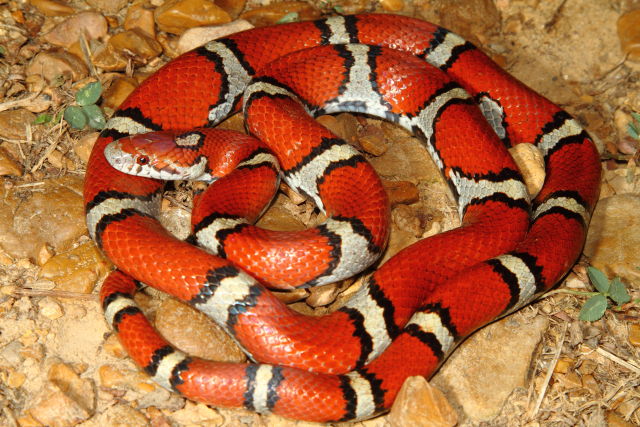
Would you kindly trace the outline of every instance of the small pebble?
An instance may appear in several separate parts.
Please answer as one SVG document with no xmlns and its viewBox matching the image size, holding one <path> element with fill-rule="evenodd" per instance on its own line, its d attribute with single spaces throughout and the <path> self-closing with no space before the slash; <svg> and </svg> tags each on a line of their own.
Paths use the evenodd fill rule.
<svg viewBox="0 0 640 427">
<path fill-rule="evenodd" d="M 63 316 L 63 310 L 60 304 L 54 299 L 50 297 L 46 297 L 38 302 L 39 312 L 41 315 L 50 320 L 54 320 L 58 319 Z"/>
</svg>

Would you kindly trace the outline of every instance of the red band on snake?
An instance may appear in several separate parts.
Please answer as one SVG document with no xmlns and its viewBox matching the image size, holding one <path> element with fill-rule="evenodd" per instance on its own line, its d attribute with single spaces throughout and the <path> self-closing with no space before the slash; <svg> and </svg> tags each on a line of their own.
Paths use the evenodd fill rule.
<svg viewBox="0 0 640 427">
<path fill-rule="evenodd" d="M 242 406 L 262 413 L 273 412 L 292 418 L 319 421 L 363 419 L 388 410 L 405 378 L 412 375 L 430 376 L 458 341 L 483 325 L 526 304 L 559 281 L 578 258 L 584 242 L 588 221 L 599 192 L 600 169 L 597 151 L 586 133 L 569 115 L 504 72 L 480 51 L 451 32 L 423 21 L 391 15 L 361 15 L 255 29 L 212 42 L 174 60 L 144 82 L 118 110 L 96 144 L 87 169 L 85 197 L 89 233 L 119 269 L 106 280 L 101 293 L 105 313 L 133 358 L 159 383 L 192 399 L 218 406 Z M 224 195 L 216 213 L 196 217 L 193 242 L 212 234 L 224 237 L 215 243 L 231 262 L 171 237 L 155 219 L 162 184 L 155 180 L 127 175 L 112 169 L 103 153 L 110 141 L 135 134 L 170 129 L 180 132 L 215 124 L 239 107 L 242 94 L 248 128 L 273 151 L 290 186 L 315 200 L 327 213 L 329 222 L 306 233 L 316 241 L 316 267 L 303 260 L 295 274 L 276 274 L 262 265 L 272 248 L 255 257 L 242 250 L 268 233 L 245 225 L 240 215 L 256 216 L 262 208 L 252 201 L 240 208 Z M 350 111 L 376 115 L 396 122 L 419 135 L 459 201 L 463 227 L 416 243 L 395 255 L 377 270 L 351 300 L 332 315 L 311 319 L 290 311 L 259 283 L 269 282 L 277 286 L 320 284 L 334 273 L 353 269 L 345 256 L 355 247 L 366 259 L 355 263 L 360 270 L 373 262 L 387 239 L 388 211 L 379 181 L 362 156 L 307 117 L 305 109 L 315 114 Z M 224 364 L 194 359 L 174 349 L 154 331 L 131 298 L 137 286 L 133 278 L 165 291 L 197 307 L 226 329 L 258 364 Z M 525 142 L 535 143 L 544 155 L 547 175 L 540 193 L 533 202 L 531 226 L 526 194 L 506 147 Z M 239 170 L 213 184 L 224 190 L 241 187 L 247 175 L 271 176 L 261 194 L 272 192 L 276 168 L 264 150 L 249 145 L 237 160 Z M 183 135 L 187 144 L 200 144 L 199 136 Z M 471 104 L 477 102 L 491 126 Z M 247 260 L 246 272 L 235 266 Z M 333 44 L 309 52 L 304 48 Z M 346 186 L 356 181 L 361 190 Z"/>
</svg>

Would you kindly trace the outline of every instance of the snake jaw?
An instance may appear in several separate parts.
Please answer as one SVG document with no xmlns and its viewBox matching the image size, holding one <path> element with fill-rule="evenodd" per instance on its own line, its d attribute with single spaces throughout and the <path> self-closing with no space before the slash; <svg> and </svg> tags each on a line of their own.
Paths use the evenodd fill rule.
<svg viewBox="0 0 640 427">
<path fill-rule="evenodd" d="M 138 165 L 133 156 L 123 151 L 119 141 L 115 141 L 110 143 L 105 147 L 104 152 L 105 158 L 112 167 L 121 172 L 134 175 L 139 174 L 134 170 Z"/>
</svg>

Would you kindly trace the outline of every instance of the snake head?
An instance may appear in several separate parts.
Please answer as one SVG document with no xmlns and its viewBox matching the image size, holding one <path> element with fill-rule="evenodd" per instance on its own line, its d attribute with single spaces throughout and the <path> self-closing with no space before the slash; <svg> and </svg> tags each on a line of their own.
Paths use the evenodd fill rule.
<svg viewBox="0 0 640 427">
<path fill-rule="evenodd" d="M 124 137 L 112 142 L 106 146 L 104 151 L 105 157 L 111 166 L 121 172 L 137 176 L 165 180 L 210 180 L 207 173 L 207 160 L 201 156 L 195 155 L 193 151 L 180 146 L 176 142 L 176 134 L 172 132 L 162 131 Z"/>
</svg>

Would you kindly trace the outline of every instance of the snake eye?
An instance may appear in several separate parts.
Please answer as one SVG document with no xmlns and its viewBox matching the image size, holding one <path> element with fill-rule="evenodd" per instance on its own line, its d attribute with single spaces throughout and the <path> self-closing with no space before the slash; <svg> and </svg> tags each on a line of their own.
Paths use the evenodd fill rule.
<svg viewBox="0 0 640 427">
<path fill-rule="evenodd" d="M 148 164 L 149 162 L 149 157 L 147 156 L 138 156 L 136 160 L 137 164 L 143 166 Z"/>
</svg>

